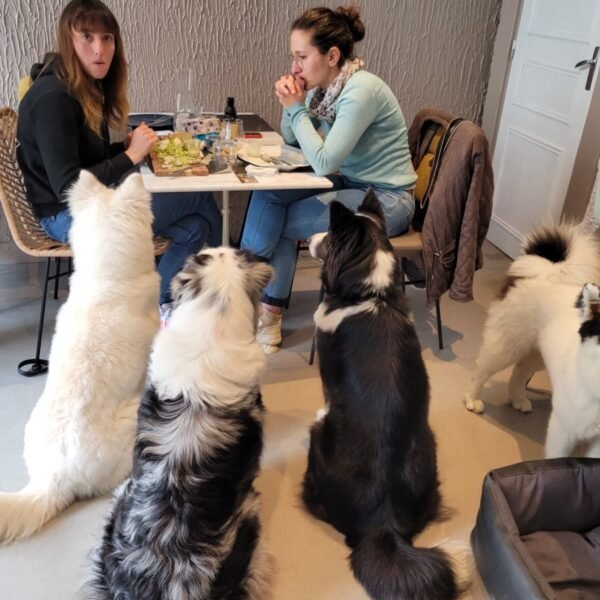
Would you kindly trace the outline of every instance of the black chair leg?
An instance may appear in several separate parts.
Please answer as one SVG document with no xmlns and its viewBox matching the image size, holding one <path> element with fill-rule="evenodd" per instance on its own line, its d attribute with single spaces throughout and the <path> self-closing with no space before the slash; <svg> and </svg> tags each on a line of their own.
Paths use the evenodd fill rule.
<svg viewBox="0 0 600 600">
<path fill-rule="evenodd" d="M 442 350 L 444 346 L 443 345 L 442 323 L 441 316 L 440 301 L 438 297 L 435 302 L 436 314 L 437 325 L 438 341 L 439 349 Z"/>
<path fill-rule="evenodd" d="M 56 268 L 55 266 L 55 271 L 54 292 L 53 297 L 55 300 L 58 299 L 58 294 L 59 280 L 61 275 L 60 273 L 61 259 L 62 258 L 59 257 L 55 258 L 55 260 Z"/>
<path fill-rule="evenodd" d="M 70 292 L 70 278 L 73 273 L 73 260 L 70 256 L 67 260 L 68 269 L 67 270 L 67 276 L 68 276 L 67 280 L 67 284 L 69 292 Z"/>
<path fill-rule="evenodd" d="M 313 366 L 316 347 L 316 340 L 317 328 L 315 324 L 313 335 L 312 338 L 310 354 L 309 359 L 309 365 Z M 324 285 L 321 282 L 320 292 L 319 290 L 318 306 L 322 302 L 324 294 Z"/>
<path fill-rule="evenodd" d="M 286 299 L 285 308 L 288 310 L 291 297 L 294 279 L 295 279 L 295 275 L 300 251 L 301 243 L 300 241 L 296 241 L 296 266 L 293 273 L 292 280 L 288 294 L 287 298 Z"/>
<path fill-rule="evenodd" d="M 48 258 L 47 261 L 44 285 L 38 330 L 38 334 L 35 358 L 22 361 L 18 364 L 18 373 L 24 376 L 30 377 L 44 373 L 48 370 L 48 361 L 40 358 L 41 346 L 47 296 L 50 273 L 51 258 Z"/>
<path fill-rule="evenodd" d="M 400 269 L 400 277 L 402 293 L 405 294 L 406 292 L 406 283 L 405 279 L 406 275 L 406 257 L 400 257 L 399 267 Z"/>
</svg>

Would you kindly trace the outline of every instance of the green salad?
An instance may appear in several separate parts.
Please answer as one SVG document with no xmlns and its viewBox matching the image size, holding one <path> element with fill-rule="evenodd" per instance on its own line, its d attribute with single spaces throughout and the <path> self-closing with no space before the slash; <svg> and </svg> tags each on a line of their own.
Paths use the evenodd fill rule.
<svg viewBox="0 0 600 600">
<path fill-rule="evenodd" d="M 197 164 L 202 160 L 203 156 L 198 144 L 194 139 L 189 142 L 184 141 L 178 137 L 171 136 L 162 140 L 153 147 L 157 157 L 165 168 L 181 168 L 195 164 Z"/>
</svg>

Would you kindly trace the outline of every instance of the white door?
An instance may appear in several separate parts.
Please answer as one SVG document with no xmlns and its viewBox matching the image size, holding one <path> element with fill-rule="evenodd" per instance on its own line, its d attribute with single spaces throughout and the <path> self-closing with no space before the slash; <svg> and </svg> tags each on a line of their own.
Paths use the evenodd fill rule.
<svg viewBox="0 0 600 600">
<path fill-rule="evenodd" d="M 575 69 L 576 62 L 591 60 L 600 45 L 600 0 L 524 0 L 493 160 L 495 179 L 494 206 L 488 239 L 513 259 L 519 254 L 522 241 L 532 225 L 560 218 L 576 154 L 597 76 L 598 67 L 590 82 L 587 77 L 595 67 L 587 64 Z"/>
</svg>

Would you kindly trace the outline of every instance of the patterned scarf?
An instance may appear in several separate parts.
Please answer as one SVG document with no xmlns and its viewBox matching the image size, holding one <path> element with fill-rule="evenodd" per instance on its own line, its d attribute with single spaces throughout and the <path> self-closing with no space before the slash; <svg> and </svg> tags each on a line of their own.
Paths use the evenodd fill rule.
<svg viewBox="0 0 600 600">
<path fill-rule="evenodd" d="M 311 99 L 309 106 L 309 111 L 312 117 L 323 119 L 331 124 L 335 121 L 336 113 L 336 102 L 344 87 L 347 82 L 353 74 L 362 69 L 364 62 L 360 57 L 355 59 L 346 61 L 334 81 L 325 89 L 321 87 L 317 88 Z"/>
</svg>

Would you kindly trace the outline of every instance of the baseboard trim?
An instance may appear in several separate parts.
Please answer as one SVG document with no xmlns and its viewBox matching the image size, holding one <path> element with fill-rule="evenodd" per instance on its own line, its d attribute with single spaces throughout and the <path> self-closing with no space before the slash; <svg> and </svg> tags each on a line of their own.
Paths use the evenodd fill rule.
<svg viewBox="0 0 600 600">
<path fill-rule="evenodd" d="M 513 227 L 495 215 L 492 215 L 490 226 L 488 231 L 487 238 L 490 242 L 511 258 L 514 259 L 520 255 L 525 236 L 518 231 Z"/>
</svg>

